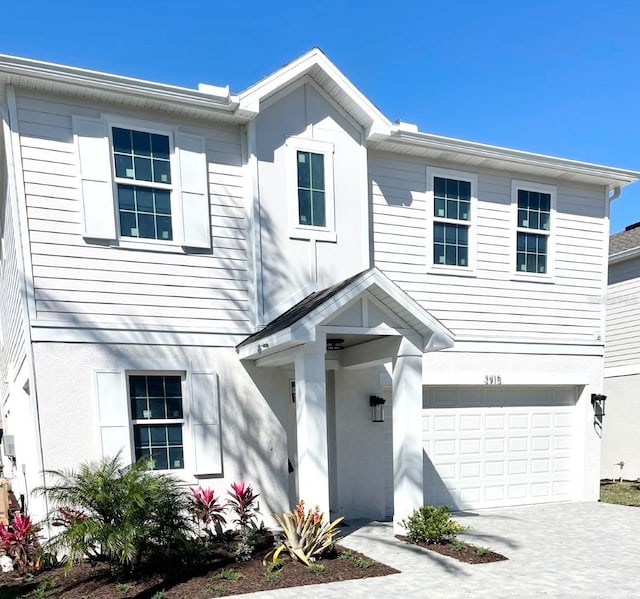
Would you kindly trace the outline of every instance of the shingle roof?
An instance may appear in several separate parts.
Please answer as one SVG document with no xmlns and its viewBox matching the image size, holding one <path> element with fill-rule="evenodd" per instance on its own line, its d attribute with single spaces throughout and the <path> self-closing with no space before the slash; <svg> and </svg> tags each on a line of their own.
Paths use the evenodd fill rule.
<svg viewBox="0 0 640 599">
<path fill-rule="evenodd" d="M 249 336 L 236 346 L 238 348 L 271 335 L 287 328 L 308 314 L 327 300 L 338 293 L 345 288 L 351 283 L 369 271 L 365 270 L 326 289 L 312 293 L 266 325 L 263 329 Z"/>
<path fill-rule="evenodd" d="M 610 256 L 633 248 L 640 247 L 640 223 L 635 223 L 634 225 L 630 225 L 623 231 L 613 235 L 610 237 L 609 252 Z"/>
</svg>

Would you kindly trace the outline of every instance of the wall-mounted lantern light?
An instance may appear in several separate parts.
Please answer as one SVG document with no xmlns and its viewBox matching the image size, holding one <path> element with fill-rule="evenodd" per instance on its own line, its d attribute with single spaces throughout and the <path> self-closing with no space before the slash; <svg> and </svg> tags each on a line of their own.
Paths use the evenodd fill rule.
<svg viewBox="0 0 640 599">
<path fill-rule="evenodd" d="M 384 422 L 384 408 L 385 400 L 384 398 L 372 395 L 370 398 L 370 405 L 372 412 L 372 422 Z"/>
<path fill-rule="evenodd" d="M 601 394 L 597 394 L 593 393 L 591 396 L 591 403 L 594 408 L 595 414 L 600 418 L 605 415 L 605 403 L 607 396 Z"/>
</svg>

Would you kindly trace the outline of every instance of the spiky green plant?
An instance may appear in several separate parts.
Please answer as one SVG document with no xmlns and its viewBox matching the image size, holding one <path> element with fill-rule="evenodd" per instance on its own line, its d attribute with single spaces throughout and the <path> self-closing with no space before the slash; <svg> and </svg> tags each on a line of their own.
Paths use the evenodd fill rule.
<svg viewBox="0 0 640 599">
<path fill-rule="evenodd" d="M 129 467 L 123 467 L 120 455 L 95 463 L 84 463 L 76 470 L 47 472 L 53 483 L 45 489 L 53 506 L 52 521 L 63 529 L 50 540 L 52 548 L 68 553 L 70 565 L 84 558 L 95 561 L 106 561 L 113 569 L 128 572 L 140 564 L 143 559 L 160 559 L 184 548 L 188 540 L 188 523 L 184 516 L 187 505 L 186 494 L 172 476 L 150 471 L 148 461 L 140 461 Z"/>
<path fill-rule="evenodd" d="M 301 561 L 308 566 L 318 557 L 338 540 L 336 536 L 338 532 L 337 527 L 344 517 L 340 517 L 331 522 L 325 522 L 323 513 L 316 507 L 305 512 L 304 501 L 300 500 L 293 512 L 284 512 L 282 518 L 274 513 L 274 517 L 283 530 L 280 544 L 264 558 L 264 564 L 270 559 L 275 563 L 278 559 L 281 552 L 287 549 L 292 559 Z"/>
</svg>

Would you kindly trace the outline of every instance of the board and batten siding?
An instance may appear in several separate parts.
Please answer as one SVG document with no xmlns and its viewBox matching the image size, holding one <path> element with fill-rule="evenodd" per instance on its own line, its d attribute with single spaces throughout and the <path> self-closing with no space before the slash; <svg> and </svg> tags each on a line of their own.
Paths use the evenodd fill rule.
<svg viewBox="0 0 640 599">
<path fill-rule="evenodd" d="M 369 157 L 369 173 L 372 198 L 372 229 L 374 264 L 455 334 L 459 338 L 505 339 L 518 337 L 557 339 L 597 343 L 602 331 L 603 255 L 606 236 L 604 214 L 604 190 L 572 188 L 560 184 L 557 189 L 557 214 L 554 224 L 555 233 L 554 280 L 550 283 L 514 280 L 515 223 L 511 205 L 511 178 L 489 173 L 478 172 L 476 276 L 459 276 L 427 272 L 427 251 L 432 251 L 432 232 L 427 231 L 427 163 L 372 152 Z"/>
<path fill-rule="evenodd" d="M 640 373 L 640 257 L 627 260 L 610 265 L 609 270 L 609 284 L 606 299 L 606 307 L 607 311 L 606 326 L 605 368 L 637 365 Z"/>
<path fill-rule="evenodd" d="M 212 252 L 148 251 L 88 243 L 82 236 L 80 184 L 72 127 L 72 115 L 99 119 L 101 112 L 116 114 L 114 106 L 104 106 L 103 110 L 55 98 L 17 95 L 17 109 L 35 292 L 35 307 L 38 320 L 83 324 L 108 323 L 148 326 L 161 323 L 176 329 L 226 330 L 249 331 L 247 248 L 240 130 L 234 127 L 193 125 L 172 122 L 161 116 L 142 113 L 121 115 L 178 127 L 180 133 L 204 135 L 207 164 L 212 246 Z"/>
<path fill-rule="evenodd" d="M 26 356 L 25 319 L 23 311 L 21 294 L 23 289 L 23 283 L 21 279 L 17 241 L 15 233 L 17 219 L 13 213 L 11 201 L 7 193 L 5 197 L 2 227 L 2 254 L 0 258 L 0 314 L 2 333 L 0 340 L 3 354 L 1 368 L 2 368 L 3 400 L 7 400 L 8 388 L 4 382 L 14 383 L 13 377 L 16 376 Z"/>
</svg>

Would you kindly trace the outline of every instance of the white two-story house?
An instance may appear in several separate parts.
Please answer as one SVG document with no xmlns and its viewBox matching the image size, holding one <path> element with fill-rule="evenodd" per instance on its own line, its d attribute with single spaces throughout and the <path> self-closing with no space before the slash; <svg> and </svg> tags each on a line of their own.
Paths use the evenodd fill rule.
<svg viewBox="0 0 640 599">
<path fill-rule="evenodd" d="M 31 512 L 42 515 L 47 506 L 31 489 L 48 484 L 45 472 L 120 452 L 126 462 L 150 455 L 156 469 L 223 491 L 232 480 L 250 479 L 261 494 L 262 513 L 284 510 L 299 497 L 338 516 L 400 519 L 422 503 L 445 503 L 459 509 L 598 498 L 600 442 L 590 395 L 602 393 L 604 310 L 609 202 L 640 173 L 427 134 L 408 123 L 391 123 L 320 51 L 314 49 L 239 94 L 206 84 L 195 90 L 7 56 L 0 57 L 0 105 L 2 109 L 2 398 L 5 472 Z"/>
</svg>

